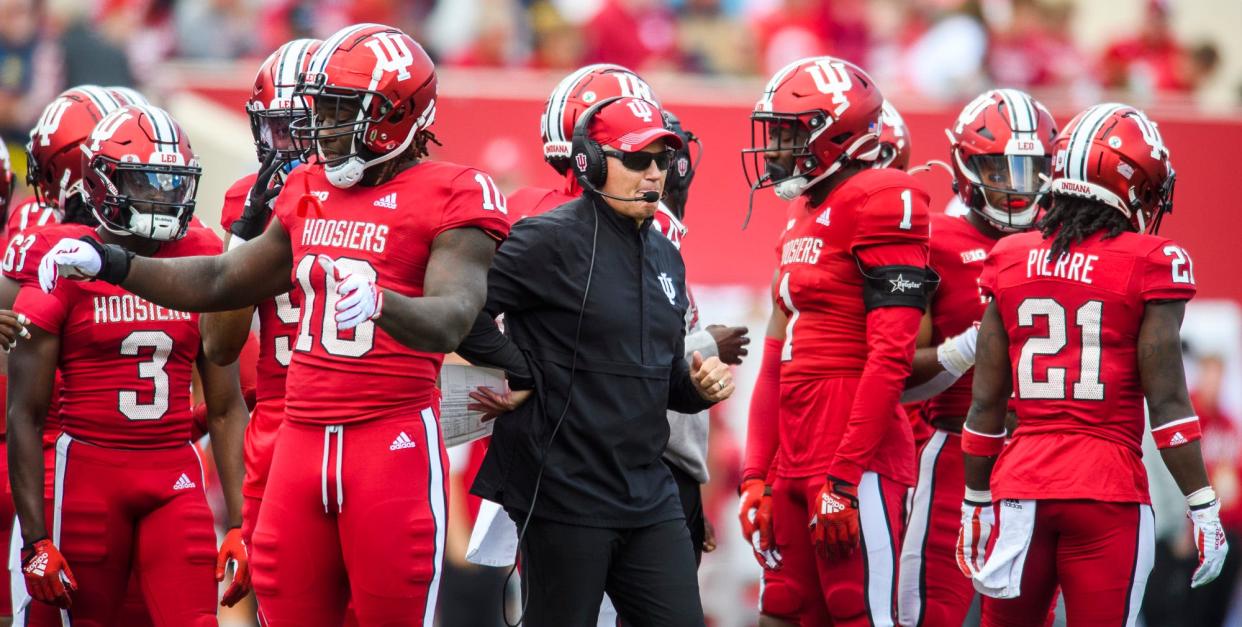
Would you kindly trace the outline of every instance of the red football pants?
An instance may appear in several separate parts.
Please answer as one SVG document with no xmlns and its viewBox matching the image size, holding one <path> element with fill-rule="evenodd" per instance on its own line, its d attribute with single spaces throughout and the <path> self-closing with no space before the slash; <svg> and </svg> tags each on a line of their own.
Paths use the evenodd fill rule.
<svg viewBox="0 0 1242 627">
<path fill-rule="evenodd" d="M 870 472 L 865 472 L 858 487 L 861 545 L 845 560 L 830 561 L 819 555 L 813 546 L 809 526 L 818 493 L 826 480 L 822 476 L 799 478 L 777 478 L 773 486 L 773 521 L 776 544 L 783 557 L 782 576 L 799 604 L 797 614 L 802 625 L 847 626 L 895 625 L 898 548 L 904 517 L 905 486 Z"/>
<path fill-rule="evenodd" d="M 0 479 L 3 483 L 0 489 L 0 533 L 4 539 L 11 540 L 11 536 L 14 526 L 15 514 L 9 477 L 7 455 L 7 444 L 4 435 L 0 433 Z M 12 616 L 11 592 L 7 586 L 0 586 L 0 616 Z"/>
<path fill-rule="evenodd" d="M 911 627 L 920 626 L 962 625 L 975 593 L 971 580 L 962 575 L 956 564 L 955 553 L 961 518 L 961 508 L 964 492 L 964 474 L 960 435 L 942 430 L 936 430 L 919 451 L 917 481 L 914 491 L 901 554 L 899 584 L 899 618 L 902 625 Z"/>
<path fill-rule="evenodd" d="M 244 440 L 244 452 L 245 475 L 242 490 L 244 496 L 262 498 L 272 462 L 272 458 L 279 428 L 284 419 L 285 405 L 283 396 L 258 400 L 246 428 Z"/>
<path fill-rule="evenodd" d="M 1020 595 L 1012 599 L 985 599 L 982 625 L 989 627 L 1044 626 L 1059 585 L 1063 596 L 1069 625 L 1135 625 L 1154 559 L 1153 515 L 1150 506 L 1134 503 L 1112 503 L 1089 501 L 1030 500 L 1036 509 L 1021 576 Z M 997 524 L 993 532 L 993 547 L 989 552 L 989 560 L 1002 538 L 1006 509 L 1003 502 L 997 504 Z"/>
<path fill-rule="evenodd" d="M 764 567 L 761 572 L 759 596 L 759 614 L 781 619 L 795 624 L 798 622 L 801 602 L 796 594 L 792 584 L 788 581 L 787 572 L 784 567 L 774 570 Z"/>
<path fill-rule="evenodd" d="M 309 425 L 286 421 L 281 427 L 254 537 L 254 583 L 264 624 L 271 627 L 341 625 L 350 601 L 361 625 L 432 625 L 444 549 L 447 489 L 445 473 L 447 457 L 434 411 L 429 407 L 416 415 L 347 425 Z"/>
<path fill-rule="evenodd" d="M 71 610 L 60 612 L 53 622 L 44 622 L 43 612 L 30 612 L 29 625 L 59 625 L 64 618 L 76 625 L 117 625 L 132 571 L 136 568 L 153 624 L 163 626 L 216 625 L 217 586 L 214 577 L 216 550 L 213 520 L 202 488 L 204 480 L 199 458 L 192 446 L 153 450 L 114 449 L 91 445 L 62 434 L 56 448 L 53 538 L 73 570 L 78 583 Z"/>
</svg>

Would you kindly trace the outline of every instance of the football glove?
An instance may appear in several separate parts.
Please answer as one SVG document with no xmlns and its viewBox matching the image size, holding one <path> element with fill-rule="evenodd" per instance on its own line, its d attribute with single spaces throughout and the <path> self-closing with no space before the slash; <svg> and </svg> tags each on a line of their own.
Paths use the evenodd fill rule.
<svg viewBox="0 0 1242 627">
<path fill-rule="evenodd" d="M 777 570 L 781 565 L 782 557 L 775 545 L 772 526 L 772 499 L 769 488 L 762 480 L 752 478 L 744 481 L 739 489 L 740 500 L 739 517 L 744 536 L 751 546 L 757 561 L 763 569 Z"/>
<path fill-rule="evenodd" d="M 857 487 L 845 481 L 829 476 L 821 488 L 815 501 L 816 511 L 810 522 L 813 543 L 820 554 L 829 559 L 843 559 L 849 556 L 858 545 L 860 534 Z"/>
<path fill-rule="evenodd" d="M 22 568 L 27 590 L 32 598 L 61 608 L 68 608 L 73 604 L 69 593 L 77 590 L 77 583 L 65 559 L 51 540 L 45 537 L 23 548 L 22 553 Z"/>
<path fill-rule="evenodd" d="M 255 181 L 247 198 L 242 215 L 231 224 L 229 229 L 234 238 L 244 241 L 249 241 L 261 235 L 267 226 L 275 200 L 283 187 L 283 181 L 274 175 L 286 164 L 281 160 L 277 159 L 275 151 L 271 151 L 264 159 Z"/>
<path fill-rule="evenodd" d="M 233 581 L 225 591 L 220 602 L 222 606 L 231 607 L 246 597 L 250 590 L 250 578 L 247 549 L 239 527 L 228 530 L 219 550 L 215 573 L 215 578 L 218 583 L 224 580 L 227 567 L 231 562 L 234 566 Z"/>
<path fill-rule="evenodd" d="M 343 274 L 330 257 L 321 254 L 317 258 L 324 270 L 335 278 L 337 285 L 336 292 L 341 296 L 336 305 L 335 319 L 340 330 L 349 330 L 369 320 L 375 320 L 382 314 L 383 298 L 383 290 L 375 284 L 374 280 L 357 274 Z"/>
<path fill-rule="evenodd" d="M 63 238 L 45 254 L 40 263 L 39 270 L 39 277 L 41 288 L 48 293 L 54 290 L 58 277 L 73 279 L 96 279 L 115 284 L 121 283 L 128 274 L 134 253 L 116 245 L 110 244 L 105 245 L 88 236 L 84 236 L 78 239 Z"/>
<path fill-rule="evenodd" d="M 977 575 L 984 565 L 987 546 L 995 523 L 995 515 L 989 491 L 976 494 L 971 494 L 976 498 L 964 500 L 961 509 L 961 524 L 956 546 L 956 559 L 959 570 L 968 578 Z"/>
<path fill-rule="evenodd" d="M 1228 550 L 1228 546 L 1219 515 L 1220 505 L 1213 492 L 1211 500 L 1204 504 L 1191 506 L 1187 514 L 1193 523 L 1194 542 L 1198 553 L 1198 565 L 1192 576 L 1191 587 L 1197 588 L 1212 582 L 1221 573 Z"/>
</svg>

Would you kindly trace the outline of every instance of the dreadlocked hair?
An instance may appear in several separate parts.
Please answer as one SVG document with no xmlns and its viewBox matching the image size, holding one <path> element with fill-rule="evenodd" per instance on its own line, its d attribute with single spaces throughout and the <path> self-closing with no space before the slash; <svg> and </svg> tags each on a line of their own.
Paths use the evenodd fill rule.
<svg viewBox="0 0 1242 627">
<path fill-rule="evenodd" d="M 1063 196 L 1055 196 L 1051 209 L 1038 221 L 1037 226 L 1045 239 L 1055 236 L 1050 251 L 1052 257 L 1057 258 L 1068 252 L 1071 245 L 1080 243 L 1088 237 L 1102 230 L 1106 231 L 1104 239 L 1116 237 L 1124 232 L 1132 230 L 1132 226 L 1128 218 L 1115 208 L 1100 202 L 1082 198 Z"/>
<path fill-rule="evenodd" d="M 415 158 L 421 158 L 429 155 L 428 144 L 434 144 L 437 146 L 443 146 L 431 131 L 427 130 L 418 131 L 414 139 L 415 154 Z"/>
</svg>

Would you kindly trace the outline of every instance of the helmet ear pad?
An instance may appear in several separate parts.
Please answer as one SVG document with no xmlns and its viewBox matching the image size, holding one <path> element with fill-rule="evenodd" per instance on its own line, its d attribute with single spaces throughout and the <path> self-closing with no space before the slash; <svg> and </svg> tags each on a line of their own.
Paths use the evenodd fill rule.
<svg viewBox="0 0 1242 627">
<path fill-rule="evenodd" d="M 603 147 L 589 136 L 590 123 L 598 112 L 610 103 L 621 99 L 621 97 L 613 97 L 600 101 L 584 112 L 576 122 L 571 140 L 570 165 L 580 186 L 588 190 L 595 190 L 604 185 L 607 177 L 607 160 L 603 152 Z"/>
</svg>

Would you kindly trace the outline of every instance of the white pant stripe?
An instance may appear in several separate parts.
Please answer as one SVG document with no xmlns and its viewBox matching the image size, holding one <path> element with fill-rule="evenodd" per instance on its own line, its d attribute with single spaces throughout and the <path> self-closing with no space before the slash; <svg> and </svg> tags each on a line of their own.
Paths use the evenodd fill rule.
<svg viewBox="0 0 1242 627">
<path fill-rule="evenodd" d="M 425 435 L 426 447 L 429 463 L 428 499 L 430 503 L 435 527 L 434 573 L 429 587 L 427 601 L 424 609 L 423 626 L 429 627 L 433 626 L 444 556 L 446 527 L 445 474 L 440 455 L 442 445 L 440 441 L 441 433 L 435 414 L 431 408 L 426 408 L 421 413 Z"/>
<path fill-rule="evenodd" d="M 924 562 L 923 555 L 930 522 L 935 483 L 935 467 L 948 436 L 946 432 L 937 430 L 927 442 L 920 456 L 917 483 L 915 487 L 900 558 L 898 611 L 900 625 L 917 625 L 922 617 L 924 605 L 923 574 Z"/>
<path fill-rule="evenodd" d="M 872 626 L 879 627 L 894 625 L 893 609 L 896 560 L 893 532 L 890 526 L 879 478 L 874 472 L 864 472 L 858 487 L 860 525 L 862 538 L 862 547 L 865 551 L 865 593 Z"/>
<path fill-rule="evenodd" d="M 1126 627 L 1132 627 L 1136 625 L 1148 578 L 1154 563 L 1154 519 L 1152 510 L 1149 505 L 1140 505 L 1139 522 L 1135 561 L 1132 582 L 1129 594 L 1129 605 L 1127 615 Z"/>
</svg>

